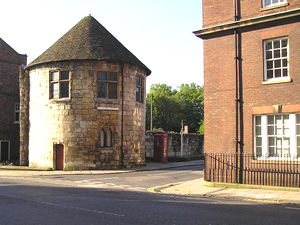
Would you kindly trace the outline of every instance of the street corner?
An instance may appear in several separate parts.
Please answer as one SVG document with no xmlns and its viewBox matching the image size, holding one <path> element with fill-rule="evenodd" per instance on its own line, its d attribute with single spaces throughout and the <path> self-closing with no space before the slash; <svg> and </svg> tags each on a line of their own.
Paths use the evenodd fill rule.
<svg viewBox="0 0 300 225">
<path fill-rule="evenodd" d="M 203 180 L 203 178 L 200 178 L 196 179 L 187 181 L 177 182 L 167 184 L 153 187 L 146 189 L 150 192 L 155 193 L 167 194 L 186 195 L 202 195 L 197 190 L 201 189 Z"/>
<path fill-rule="evenodd" d="M 154 193 L 162 193 L 166 192 L 163 190 L 170 188 L 181 184 L 185 182 L 174 182 L 176 183 L 171 183 L 157 186 L 153 187 L 147 189 L 147 191 Z"/>
</svg>

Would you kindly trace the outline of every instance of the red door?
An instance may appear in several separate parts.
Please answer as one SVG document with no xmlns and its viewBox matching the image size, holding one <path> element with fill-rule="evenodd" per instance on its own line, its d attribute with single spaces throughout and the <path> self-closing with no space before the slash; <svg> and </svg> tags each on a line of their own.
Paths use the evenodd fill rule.
<svg viewBox="0 0 300 225">
<path fill-rule="evenodd" d="M 64 146 L 62 144 L 58 144 L 57 146 L 56 144 L 56 170 L 63 170 L 64 168 Z"/>
</svg>

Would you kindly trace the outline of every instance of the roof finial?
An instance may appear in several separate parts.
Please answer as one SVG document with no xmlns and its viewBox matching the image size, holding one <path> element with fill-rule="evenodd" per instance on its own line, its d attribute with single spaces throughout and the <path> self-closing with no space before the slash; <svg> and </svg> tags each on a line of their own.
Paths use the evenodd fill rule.
<svg viewBox="0 0 300 225">
<path fill-rule="evenodd" d="M 88 15 L 91 17 L 91 14 Z"/>
</svg>

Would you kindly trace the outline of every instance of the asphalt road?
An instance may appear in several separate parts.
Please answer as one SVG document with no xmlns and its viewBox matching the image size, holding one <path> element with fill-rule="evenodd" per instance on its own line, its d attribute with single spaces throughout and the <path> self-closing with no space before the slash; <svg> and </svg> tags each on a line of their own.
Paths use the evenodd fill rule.
<svg viewBox="0 0 300 225">
<path fill-rule="evenodd" d="M 29 180 L 9 180 L 1 179 L 0 184 L 0 225 L 17 225 L 21 224 L 30 225 L 38 225 L 43 224 L 48 225 L 73 224 L 71 225 L 94 224 L 122 224 L 127 225 L 139 224 L 148 225 L 162 224 L 166 225 L 203 224 L 219 225 L 248 224 L 256 224 L 263 225 L 270 224 L 274 225 L 279 224 L 299 224 L 299 209 L 297 206 L 275 205 L 251 202 L 247 202 L 201 198 L 182 197 L 131 191 L 73 187 L 60 185 L 60 186 L 44 183 L 33 183 Z"/>
<path fill-rule="evenodd" d="M 295 205 L 282 205 L 242 201 L 191 197 L 157 194 L 146 192 L 146 188 L 173 182 L 197 178 L 202 175 L 196 166 L 183 168 L 155 171 L 136 172 L 127 174 L 95 175 L 78 175 L 17 178 L 2 177 L 0 181 L 0 225 L 59 225 L 96 224 L 153 225 L 159 224 L 168 225 L 191 225 L 195 224 L 204 225 L 246 225 L 250 224 L 267 225 L 299 224 L 300 214 L 300 207 Z M 143 190 L 136 189 L 138 187 L 143 188 Z"/>
<path fill-rule="evenodd" d="M 40 182 L 44 181 L 52 183 L 58 183 L 74 185 L 80 187 L 103 188 L 117 188 L 133 190 L 140 191 L 145 191 L 149 188 L 162 185 L 201 178 L 203 175 L 203 165 L 199 165 L 195 166 L 192 166 L 177 168 L 161 170 L 147 171 L 142 171 L 126 173 L 116 174 L 104 174 L 82 175 L 72 175 L 50 176 L 41 176 L 31 177 L 31 179 L 35 179 Z"/>
</svg>

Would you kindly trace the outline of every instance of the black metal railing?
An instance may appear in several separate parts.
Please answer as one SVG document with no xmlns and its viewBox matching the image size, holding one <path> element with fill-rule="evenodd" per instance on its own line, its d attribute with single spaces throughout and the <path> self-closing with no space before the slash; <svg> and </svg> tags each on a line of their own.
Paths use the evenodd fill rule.
<svg viewBox="0 0 300 225">
<path fill-rule="evenodd" d="M 296 157 L 288 155 L 274 157 L 264 156 L 257 157 L 253 154 L 223 153 L 205 153 L 205 162 L 204 177 L 205 181 L 231 183 L 237 183 L 257 185 L 279 186 L 288 187 L 300 187 L 300 159 Z"/>
</svg>

